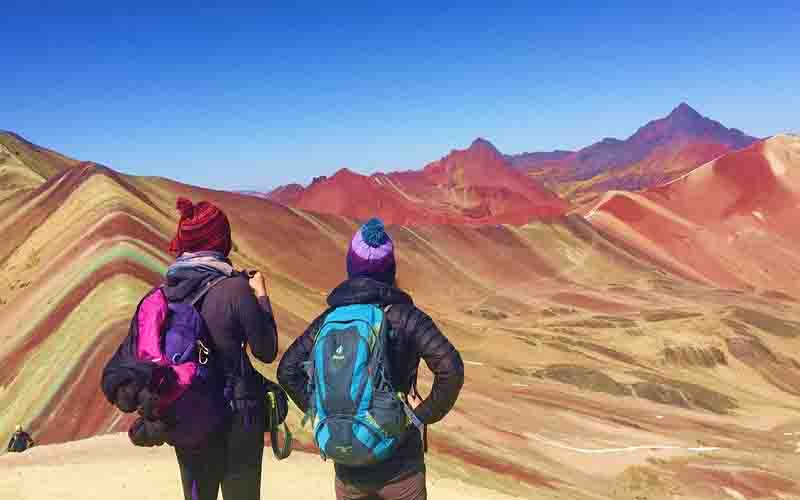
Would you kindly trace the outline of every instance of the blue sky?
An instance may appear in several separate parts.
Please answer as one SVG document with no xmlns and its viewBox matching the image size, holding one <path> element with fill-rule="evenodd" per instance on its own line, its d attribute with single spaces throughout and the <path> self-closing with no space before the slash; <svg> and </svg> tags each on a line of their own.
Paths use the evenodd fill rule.
<svg viewBox="0 0 800 500">
<path fill-rule="evenodd" d="M 416 169 L 482 136 L 507 153 L 584 147 L 606 136 L 625 138 L 647 121 L 664 115 L 684 100 L 703 114 L 759 137 L 800 128 L 800 34 L 795 7 L 764 2 L 670 2 L 669 6 L 650 7 L 641 2 L 553 2 L 549 7 L 540 2 L 456 3 L 449 7 L 412 3 L 367 2 L 347 4 L 296 2 L 292 8 L 271 2 L 231 2 L 181 8 L 167 6 L 171 2 L 48 2 L 5 0 L 0 21 L 0 39 L 3 47 L 0 86 L 0 128 L 15 131 L 32 141 L 78 158 L 101 162 L 126 173 L 166 176 L 193 184 L 226 189 L 266 189 L 291 181 L 305 182 L 345 166 L 360 172 Z"/>
</svg>

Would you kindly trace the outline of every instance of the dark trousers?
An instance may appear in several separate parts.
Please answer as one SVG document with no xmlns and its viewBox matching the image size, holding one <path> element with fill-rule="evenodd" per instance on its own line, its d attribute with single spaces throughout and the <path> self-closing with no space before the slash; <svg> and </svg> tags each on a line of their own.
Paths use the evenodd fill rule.
<svg viewBox="0 0 800 500">
<path fill-rule="evenodd" d="M 264 417 L 248 424 L 239 422 L 226 425 L 223 430 L 213 435 L 206 445 L 197 449 L 175 449 L 180 470 L 185 500 L 216 500 L 221 485 L 224 500 L 260 500 L 261 473 L 264 448 Z"/>
<path fill-rule="evenodd" d="M 337 478 L 335 489 L 337 500 L 427 500 L 426 481 L 426 476 L 425 472 L 419 472 L 402 479 L 385 484 L 368 487 L 346 484 Z"/>
</svg>

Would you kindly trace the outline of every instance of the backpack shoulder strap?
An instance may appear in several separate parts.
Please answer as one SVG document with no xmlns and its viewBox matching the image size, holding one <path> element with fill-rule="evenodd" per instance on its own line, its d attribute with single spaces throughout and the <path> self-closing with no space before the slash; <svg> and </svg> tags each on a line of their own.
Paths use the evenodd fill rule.
<svg viewBox="0 0 800 500">
<path fill-rule="evenodd" d="M 388 331 L 388 337 L 393 340 L 396 338 L 397 332 L 393 329 L 390 321 L 389 320 L 389 313 L 392 308 L 395 304 L 389 304 L 381 308 L 384 314 L 383 320 L 385 324 L 385 327 Z"/>
<path fill-rule="evenodd" d="M 214 287 L 225 280 L 235 276 L 222 276 L 215 279 L 206 284 L 204 288 L 193 297 L 189 304 L 195 307 L 199 301 Z"/>
<path fill-rule="evenodd" d="M 329 306 L 321 315 L 317 326 L 316 331 L 313 332 L 312 339 L 315 343 L 319 333 L 325 324 L 327 320 L 327 318 L 330 314 L 332 312 L 336 309 L 336 306 Z"/>
</svg>

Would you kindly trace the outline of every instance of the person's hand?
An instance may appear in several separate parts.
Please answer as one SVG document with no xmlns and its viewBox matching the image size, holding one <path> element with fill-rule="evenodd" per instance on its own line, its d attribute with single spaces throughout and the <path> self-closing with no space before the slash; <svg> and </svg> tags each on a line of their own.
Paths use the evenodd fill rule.
<svg viewBox="0 0 800 500">
<path fill-rule="evenodd" d="M 260 271 L 256 271 L 251 277 L 249 281 L 251 287 L 254 291 L 257 297 L 262 297 L 267 296 L 265 279 L 263 275 Z"/>
</svg>

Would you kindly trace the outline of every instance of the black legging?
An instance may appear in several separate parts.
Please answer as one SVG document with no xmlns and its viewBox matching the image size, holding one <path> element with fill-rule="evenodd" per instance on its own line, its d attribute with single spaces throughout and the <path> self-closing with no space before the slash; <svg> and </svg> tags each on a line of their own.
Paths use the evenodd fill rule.
<svg viewBox="0 0 800 500">
<path fill-rule="evenodd" d="M 175 449 L 180 469 L 185 500 L 216 500 L 221 485 L 224 500 L 259 500 L 264 444 L 265 419 L 261 417 L 250 423 L 236 422 L 226 425 L 224 429 L 213 436 L 207 445 L 199 449 Z"/>
</svg>

